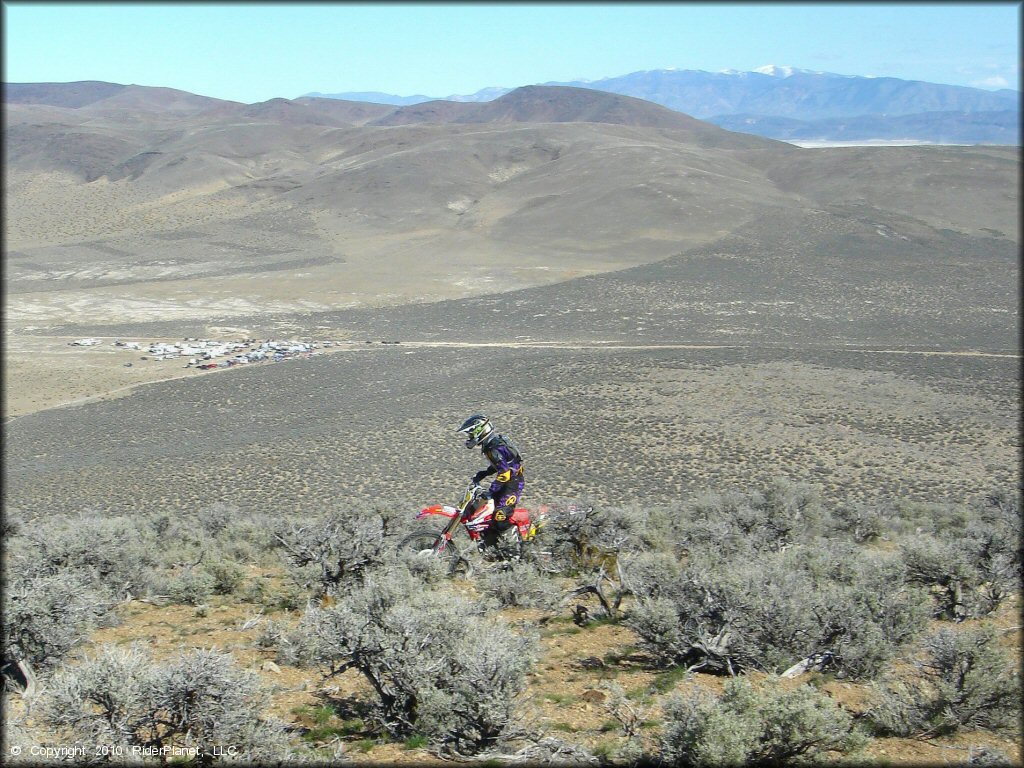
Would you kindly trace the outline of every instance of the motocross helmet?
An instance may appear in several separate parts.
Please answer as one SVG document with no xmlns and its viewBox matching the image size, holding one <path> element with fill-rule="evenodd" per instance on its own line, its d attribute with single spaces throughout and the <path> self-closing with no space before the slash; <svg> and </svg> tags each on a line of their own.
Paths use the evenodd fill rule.
<svg viewBox="0 0 1024 768">
<path fill-rule="evenodd" d="M 464 433 L 467 437 L 465 447 L 470 448 L 478 446 L 487 441 L 493 432 L 493 428 L 489 420 L 486 416 L 478 414 L 473 414 L 458 428 L 457 433 Z"/>
</svg>

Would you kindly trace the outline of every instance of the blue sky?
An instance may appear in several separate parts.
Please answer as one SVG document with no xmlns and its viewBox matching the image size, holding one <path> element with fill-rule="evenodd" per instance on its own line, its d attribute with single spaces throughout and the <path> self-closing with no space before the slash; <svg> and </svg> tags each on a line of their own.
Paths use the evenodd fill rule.
<svg viewBox="0 0 1024 768">
<path fill-rule="evenodd" d="M 650 69 L 750 70 L 770 63 L 854 75 L 873 75 L 988 88 L 1020 88 L 1020 3 L 792 3 L 659 3 L 655 4 L 575 3 L 289 3 L 74 3 L 4 2 L 4 82 L 64 82 L 84 80 L 171 87 L 202 95 L 250 103 L 277 97 L 294 98 L 308 92 L 380 91 L 402 95 L 443 96 L 472 93 L 483 88 L 609 77 Z"/>
</svg>

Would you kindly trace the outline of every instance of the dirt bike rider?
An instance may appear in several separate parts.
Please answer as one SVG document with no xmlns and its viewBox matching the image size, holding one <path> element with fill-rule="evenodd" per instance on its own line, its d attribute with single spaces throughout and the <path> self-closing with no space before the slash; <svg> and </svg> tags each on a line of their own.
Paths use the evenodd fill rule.
<svg viewBox="0 0 1024 768">
<path fill-rule="evenodd" d="M 473 414 L 456 431 L 467 436 L 466 447 L 471 449 L 479 446 L 490 464 L 489 468 L 477 472 L 473 477 L 473 482 L 478 483 L 484 478 L 492 474 L 496 475 L 484 497 L 494 499 L 494 511 L 490 524 L 483 530 L 483 539 L 486 545 L 494 546 L 500 534 L 512 526 L 511 518 L 516 504 L 520 501 L 525 482 L 522 458 L 514 444 L 505 436 L 495 432 L 488 418 L 480 414 Z M 483 504 L 475 509 L 467 509 L 463 517 L 468 520 L 487 507 Z"/>
</svg>

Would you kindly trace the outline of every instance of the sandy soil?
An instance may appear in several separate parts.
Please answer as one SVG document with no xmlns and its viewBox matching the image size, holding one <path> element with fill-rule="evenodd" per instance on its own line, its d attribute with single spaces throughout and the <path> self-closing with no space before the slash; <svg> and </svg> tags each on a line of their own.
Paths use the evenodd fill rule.
<svg viewBox="0 0 1024 768">
<path fill-rule="evenodd" d="M 95 347 L 68 347 L 72 337 L 8 336 L 4 344 L 4 414 L 5 420 L 46 409 L 124 394 L 143 384 L 196 375 L 200 371 L 185 368 L 182 360 L 165 361 L 139 360 L 144 352 L 124 350 L 106 345 Z"/>
</svg>

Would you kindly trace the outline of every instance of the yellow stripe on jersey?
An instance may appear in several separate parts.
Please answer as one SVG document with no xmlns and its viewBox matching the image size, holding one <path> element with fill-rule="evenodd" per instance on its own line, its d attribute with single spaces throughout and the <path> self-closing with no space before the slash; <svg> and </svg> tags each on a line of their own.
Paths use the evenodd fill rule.
<svg viewBox="0 0 1024 768">
<path fill-rule="evenodd" d="M 496 474 L 496 482 L 502 483 L 507 482 L 511 479 L 511 470 L 509 469 Z"/>
</svg>

